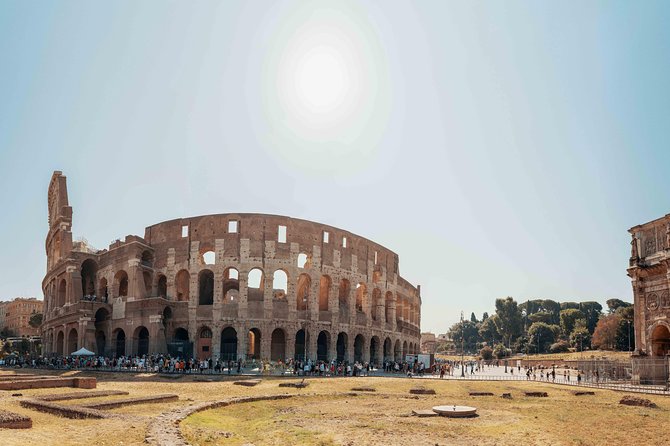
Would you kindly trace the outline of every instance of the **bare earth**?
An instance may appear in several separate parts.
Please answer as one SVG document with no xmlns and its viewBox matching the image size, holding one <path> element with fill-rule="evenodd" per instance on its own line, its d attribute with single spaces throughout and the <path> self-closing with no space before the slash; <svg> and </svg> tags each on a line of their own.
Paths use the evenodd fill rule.
<svg viewBox="0 0 670 446">
<path fill-rule="evenodd" d="M 12 397 L 10 391 L 0 391 L 0 408 L 29 416 L 33 421 L 33 429 L 0 432 L 3 445 L 143 445 L 148 423 L 159 414 L 202 402 L 220 400 L 236 396 L 293 394 L 298 396 L 285 400 L 245 403 L 196 413 L 180 424 L 182 433 L 193 445 L 280 445 L 293 444 L 316 445 L 375 445 L 380 444 L 445 445 L 457 444 L 498 445 L 589 445 L 634 443 L 638 446 L 659 443 L 651 439 L 665 438 L 670 412 L 670 399 L 660 396 L 644 395 L 658 405 L 657 409 L 623 406 L 617 403 L 626 394 L 597 389 L 594 396 L 574 396 L 575 388 L 534 382 L 465 382 L 409 379 L 405 378 L 313 378 L 306 389 L 279 388 L 278 384 L 286 379 L 265 379 L 255 387 L 234 386 L 231 381 L 194 382 L 194 378 L 185 376 L 177 380 L 165 379 L 149 374 L 116 374 L 98 373 L 98 390 L 126 390 L 132 398 L 173 392 L 181 396 L 178 401 L 130 406 L 107 411 L 117 416 L 103 420 L 72 420 L 23 408 L 19 404 L 20 399 L 55 393 L 73 393 L 72 388 L 23 390 L 23 397 Z M 424 409 L 444 404 L 477 406 L 479 417 L 469 419 L 421 418 L 410 416 L 412 409 Z M 126 398 L 122 395 L 62 402 L 68 405 L 84 404 Z M 420 385 L 437 390 L 437 395 L 409 395 L 409 388 Z M 351 387 L 372 386 L 378 392 L 349 394 Z M 524 391 L 546 391 L 549 398 L 524 397 Z M 494 396 L 468 396 L 469 392 L 493 392 Z M 499 398 L 502 393 L 512 393 L 512 400 Z"/>
</svg>

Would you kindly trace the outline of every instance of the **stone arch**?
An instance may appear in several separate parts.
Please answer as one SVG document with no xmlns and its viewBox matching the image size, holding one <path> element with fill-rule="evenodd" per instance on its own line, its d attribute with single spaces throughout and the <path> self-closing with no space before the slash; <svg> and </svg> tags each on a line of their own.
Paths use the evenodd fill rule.
<svg viewBox="0 0 670 446">
<path fill-rule="evenodd" d="M 229 326 L 222 330 L 221 334 L 220 353 L 220 358 L 223 360 L 237 360 L 237 355 L 238 344 L 237 333 L 233 327 Z"/>
<path fill-rule="evenodd" d="M 367 298 L 367 287 L 365 283 L 361 282 L 356 285 L 356 311 L 360 312 L 364 312 L 365 310 Z"/>
<path fill-rule="evenodd" d="M 142 253 L 141 258 L 141 264 L 146 267 L 153 268 L 154 260 L 154 256 L 152 252 L 148 250 L 144 250 Z"/>
<path fill-rule="evenodd" d="M 349 308 L 350 284 L 349 280 L 342 278 L 339 283 L 338 296 L 339 306 Z"/>
<path fill-rule="evenodd" d="M 71 328 L 68 333 L 67 344 L 67 355 L 71 355 L 71 354 L 79 349 L 78 342 L 78 333 L 76 328 Z"/>
<path fill-rule="evenodd" d="M 393 348 L 391 339 L 388 337 L 386 337 L 383 346 L 383 361 L 389 361 L 394 359 L 393 352 Z"/>
<path fill-rule="evenodd" d="M 135 347 L 135 354 L 139 356 L 147 355 L 149 352 L 149 332 L 147 328 L 143 326 L 140 326 L 135 329 L 133 337 L 133 344 Z"/>
<path fill-rule="evenodd" d="M 294 349 L 294 359 L 306 361 L 308 357 L 309 334 L 306 329 L 301 329 L 296 332 L 295 338 Z"/>
<path fill-rule="evenodd" d="M 248 301 L 253 302 L 259 302 L 264 300 L 264 273 L 261 268 L 255 267 L 249 271 L 247 278 L 247 291 Z"/>
<path fill-rule="evenodd" d="M 226 303 L 230 303 L 237 302 L 239 295 L 239 273 L 237 269 L 233 267 L 229 267 L 224 270 L 223 279 L 223 288 L 222 286 L 223 302 Z"/>
<path fill-rule="evenodd" d="M 328 331 L 323 330 L 318 334 L 317 341 L 317 360 L 322 361 L 329 361 L 329 349 L 331 342 L 331 337 Z"/>
<path fill-rule="evenodd" d="M 197 360 L 205 360 L 211 357 L 211 352 L 212 340 L 213 334 L 211 329 L 207 326 L 202 326 L 198 332 L 197 341 Z"/>
<path fill-rule="evenodd" d="M 320 279 L 319 290 L 319 311 L 329 311 L 329 297 L 330 289 L 332 282 L 330 276 L 326 275 L 322 275 Z"/>
<path fill-rule="evenodd" d="M 150 271 L 144 270 L 142 273 L 144 283 L 145 291 L 145 296 L 150 297 L 148 296 L 152 296 L 153 286 L 153 275 Z"/>
<path fill-rule="evenodd" d="M 127 273 L 123 270 L 119 270 L 114 276 L 115 284 L 117 292 L 117 297 L 121 297 L 128 296 L 128 277 Z"/>
<path fill-rule="evenodd" d="M 362 334 L 358 334 L 354 340 L 354 362 L 363 362 L 364 358 L 365 339 Z"/>
<path fill-rule="evenodd" d="M 64 278 L 60 280 L 57 293 L 57 305 L 58 307 L 62 307 L 65 305 L 67 292 L 67 282 Z"/>
<path fill-rule="evenodd" d="M 96 276 L 98 269 L 97 262 L 92 259 L 87 259 L 82 262 L 81 269 L 82 296 L 94 296 L 96 293 L 95 286 L 96 280 Z"/>
<path fill-rule="evenodd" d="M 277 328 L 272 332 L 271 339 L 271 360 L 276 361 L 286 361 L 286 335 L 285 331 L 281 328 Z"/>
<path fill-rule="evenodd" d="M 402 360 L 404 361 L 405 358 L 408 353 L 408 345 L 407 341 L 403 341 L 402 348 Z"/>
<path fill-rule="evenodd" d="M 58 331 L 58 333 L 56 337 L 56 352 L 58 356 L 63 356 L 64 354 L 64 332 L 62 331 Z"/>
<path fill-rule="evenodd" d="M 205 269 L 200 271 L 198 279 L 199 286 L 198 303 L 200 305 L 213 305 L 214 283 L 214 274 L 210 269 Z"/>
<path fill-rule="evenodd" d="M 109 291 L 107 278 L 102 277 L 99 282 L 98 295 L 99 296 L 101 301 L 103 302 L 107 302 L 109 297 Z"/>
<path fill-rule="evenodd" d="M 302 252 L 298 254 L 297 259 L 297 264 L 296 266 L 301 269 L 309 267 L 308 263 L 309 263 L 308 255 Z"/>
<path fill-rule="evenodd" d="M 649 328 L 650 337 L 649 335 L 652 355 L 656 357 L 663 357 L 670 354 L 670 326 L 661 320 Z"/>
<path fill-rule="evenodd" d="M 168 343 L 168 353 L 173 356 L 178 357 L 184 358 L 188 358 L 192 357 L 192 344 L 190 341 L 188 330 L 182 327 L 179 327 L 174 330 L 172 337 L 171 342 Z"/>
<path fill-rule="evenodd" d="M 247 354 L 250 359 L 260 359 L 261 355 L 261 331 L 257 328 L 251 328 L 248 333 L 248 347 Z"/>
<path fill-rule="evenodd" d="M 177 273 L 175 277 L 176 299 L 178 301 L 188 301 L 190 298 L 190 274 L 187 270 L 183 269 Z"/>
<path fill-rule="evenodd" d="M 96 353 L 99 355 L 106 355 L 107 351 L 106 338 L 106 334 L 108 331 L 111 318 L 109 311 L 105 308 L 99 308 L 96 312 L 94 316 L 95 320 L 94 324 L 95 328 L 96 348 Z"/>
<path fill-rule="evenodd" d="M 286 299 L 287 292 L 288 286 L 288 273 L 281 269 L 279 269 L 273 272 L 273 298 L 278 299 Z"/>
<path fill-rule="evenodd" d="M 126 337 L 125 333 L 123 329 L 118 328 L 113 332 L 114 346 L 114 352 L 117 357 L 125 356 L 126 352 Z"/>
<path fill-rule="evenodd" d="M 336 345 L 336 358 L 339 363 L 347 359 L 348 334 L 345 332 L 340 332 L 338 335 Z"/>
<path fill-rule="evenodd" d="M 165 275 L 161 274 L 158 276 L 157 287 L 157 292 L 158 296 L 163 298 L 167 298 L 167 278 Z"/>
<path fill-rule="evenodd" d="M 299 276 L 298 281 L 296 295 L 296 307 L 297 311 L 307 311 L 309 308 L 309 297 L 311 286 L 311 279 L 309 275 L 304 273 Z"/>
<path fill-rule="evenodd" d="M 369 355 L 370 353 L 369 359 L 370 357 L 369 363 L 375 365 L 380 364 L 381 360 L 380 356 L 381 344 L 380 340 L 378 336 L 373 336 L 370 338 Z"/>
<path fill-rule="evenodd" d="M 397 300 L 396 301 L 396 323 L 399 324 L 402 322 L 403 316 L 403 300 L 398 296 Z"/>
<path fill-rule="evenodd" d="M 201 265 L 215 265 L 216 263 L 216 255 L 214 251 L 210 249 L 208 250 L 202 250 L 199 260 L 200 260 Z"/>
<path fill-rule="evenodd" d="M 402 361 L 402 352 L 401 347 L 400 340 L 396 340 L 394 345 L 393 356 L 395 361 Z"/>
</svg>

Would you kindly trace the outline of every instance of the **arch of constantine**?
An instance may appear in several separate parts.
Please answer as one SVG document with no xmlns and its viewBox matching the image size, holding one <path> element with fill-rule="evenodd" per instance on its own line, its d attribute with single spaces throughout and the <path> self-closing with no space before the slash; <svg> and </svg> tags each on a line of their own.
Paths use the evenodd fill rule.
<svg viewBox="0 0 670 446">
<path fill-rule="evenodd" d="M 83 347 L 101 355 L 115 356 L 159 353 L 229 360 L 241 358 L 369 361 L 378 364 L 387 359 L 399 359 L 420 349 L 420 286 L 413 286 L 399 275 L 397 254 L 380 245 L 338 228 L 283 216 L 256 214 L 224 214 L 175 219 L 146 227 L 144 237 L 129 235 L 103 250 L 92 249 L 85 241 L 72 241 L 72 210 L 68 201 L 66 179 L 61 172 L 54 172 L 48 189 L 49 231 L 46 240 L 47 272 L 42 284 L 45 300 L 42 334 L 45 354 L 67 355 Z"/>
</svg>

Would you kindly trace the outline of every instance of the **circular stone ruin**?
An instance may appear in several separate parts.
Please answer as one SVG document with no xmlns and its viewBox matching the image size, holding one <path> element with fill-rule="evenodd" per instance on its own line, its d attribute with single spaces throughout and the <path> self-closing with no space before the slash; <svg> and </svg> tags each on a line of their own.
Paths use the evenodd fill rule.
<svg viewBox="0 0 670 446">
<path fill-rule="evenodd" d="M 433 411 L 441 416 L 456 418 L 467 417 L 472 417 L 476 415 L 476 408 L 468 406 L 446 405 L 440 406 L 434 406 L 432 409 Z"/>
</svg>

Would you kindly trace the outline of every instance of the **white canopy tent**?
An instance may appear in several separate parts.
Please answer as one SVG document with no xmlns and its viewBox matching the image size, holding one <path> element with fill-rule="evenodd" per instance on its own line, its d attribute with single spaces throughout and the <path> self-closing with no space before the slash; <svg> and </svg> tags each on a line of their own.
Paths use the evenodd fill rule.
<svg viewBox="0 0 670 446">
<path fill-rule="evenodd" d="M 72 353 L 71 356 L 93 356 L 96 354 L 95 353 L 90 351 L 85 348 L 82 348 L 77 351 Z"/>
</svg>

